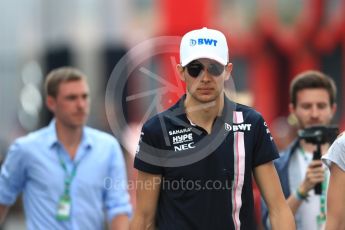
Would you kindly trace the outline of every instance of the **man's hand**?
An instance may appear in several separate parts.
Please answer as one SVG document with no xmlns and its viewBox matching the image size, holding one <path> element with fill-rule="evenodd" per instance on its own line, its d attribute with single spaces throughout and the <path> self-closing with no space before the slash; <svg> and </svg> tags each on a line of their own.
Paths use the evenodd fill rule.
<svg viewBox="0 0 345 230">
<path fill-rule="evenodd" d="M 313 160 L 309 165 L 306 171 L 305 177 L 301 185 L 299 186 L 298 190 L 302 195 L 307 196 L 309 191 L 314 188 L 316 184 L 321 183 L 324 179 L 324 169 L 323 169 L 321 160 Z M 292 211 L 293 214 L 295 215 L 297 211 L 301 204 L 302 204 L 303 200 L 298 199 L 295 194 L 294 191 L 291 191 L 291 195 L 288 197 L 287 201 L 289 206 Z"/>
<path fill-rule="evenodd" d="M 261 193 L 267 205 L 269 212 L 269 216 L 271 225 L 273 230 L 279 229 L 280 230 L 289 230 L 296 229 L 294 219 L 291 211 L 287 204 L 283 194 L 281 186 L 278 175 L 272 161 L 267 163 L 260 165 L 254 168 L 254 176 Z"/>
<path fill-rule="evenodd" d="M 113 218 L 112 222 L 111 223 L 111 230 L 128 230 L 129 228 L 129 219 L 127 215 L 125 214 L 120 214 Z"/>
<path fill-rule="evenodd" d="M 322 161 L 320 160 L 313 160 L 309 165 L 306 172 L 305 177 L 302 183 L 299 188 L 300 192 L 304 194 L 307 194 L 310 190 L 314 188 L 316 184 L 323 182 L 324 178 L 324 173 L 325 171 L 322 166 Z"/>
<path fill-rule="evenodd" d="M 162 176 L 160 175 L 152 174 L 141 171 L 138 171 L 137 181 L 136 196 L 137 201 L 135 213 L 133 218 L 130 224 L 130 230 L 155 230 L 155 218 L 158 201 L 160 190 L 161 180 Z"/>
</svg>

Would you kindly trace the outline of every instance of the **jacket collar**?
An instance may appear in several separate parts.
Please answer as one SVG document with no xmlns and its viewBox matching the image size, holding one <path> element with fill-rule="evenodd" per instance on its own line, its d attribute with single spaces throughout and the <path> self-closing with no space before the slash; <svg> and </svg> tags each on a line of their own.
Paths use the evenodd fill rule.
<svg viewBox="0 0 345 230">
<path fill-rule="evenodd" d="M 167 112 L 162 115 L 165 117 L 169 118 L 173 124 L 178 125 L 184 127 L 188 127 L 193 126 L 186 116 L 186 113 L 184 103 L 186 96 L 187 95 L 183 95 L 179 101 L 173 106 L 166 111 Z M 231 124 L 233 121 L 233 113 L 236 109 L 237 104 L 234 102 L 230 100 L 224 95 L 224 107 L 221 116 L 217 117 L 217 120 L 223 121 L 221 122 Z"/>
</svg>

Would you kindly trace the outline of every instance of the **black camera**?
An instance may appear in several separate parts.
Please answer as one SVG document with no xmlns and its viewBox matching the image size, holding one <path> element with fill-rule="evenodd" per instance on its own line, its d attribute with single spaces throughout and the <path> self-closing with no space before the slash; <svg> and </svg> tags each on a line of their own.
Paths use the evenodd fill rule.
<svg viewBox="0 0 345 230">
<path fill-rule="evenodd" d="M 311 127 L 301 130 L 298 131 L 298 136 L 300 139 L 304 139 L 306 142 L 311 143 L 316 145 L 319 144 L 329 143 L 331 144 L 335 140 L 339 133 L 339 129 L 335 126 L 311 126 Z"/>
<path fill-rule="evenodd" d="M 317 146 L 317 149 L 314 151 L 313 156 L 313 160 L 317 160 L 321 159 L 321 145 L 327 143 L 332 144 L 333 142 L 337 137 L 339 133 L 339 129 L 335 126 L 311 126 L 311 127 L 301 130 L 298 131 L 298 136 L 300 140 L 302 139 L 309 143 L 311 143 Z M 314 187 L 315 193 L 316 194 L 321 194 L 321 184 L 322 183 L 318 184 Z"/>
</svg>

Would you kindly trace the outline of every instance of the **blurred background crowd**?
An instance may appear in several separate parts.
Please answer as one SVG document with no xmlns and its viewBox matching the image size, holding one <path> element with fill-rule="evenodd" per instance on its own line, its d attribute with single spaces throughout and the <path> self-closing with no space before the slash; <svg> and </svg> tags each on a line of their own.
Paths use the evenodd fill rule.
<svg viewBox="0 0 345 230">
<path fill-rule="evenodd" d="M 234 65 L 232 90 L 236 89 L 236 100 L 252 106 L 262 113 L 268 124 L 280 150 L 294 138 L 295 133 L 294 126 L 296 121 L 288 113 L 288 86 L 293 77 L 303 70 L 314 69 L 322 71 L 334 79 L 338 88 L 338 109 L 334 121 L 342 131 L 345 127 L 344 103 L 345 83 L 345 13 L 345 0 L 170 0 L 77 0 L 73 1 L 15 0 L 1 0 L 0 5 L 0 102 L 0 163 L 6 153 L 7 148 L 14 139 L 47 124 L 51 117 L 45 108 L 44 102 L 43 83 L 46 73 L 59 66 L 70 65 L 81 69 L 90 79 L 92 104 L 89 125 L 112 133 L 121 140 L 135 144 L 123 123 L 113 126 L 107 121 L 114 122 L 121 112 L 127 124 L 141 123 L 148 115 L 171 105 L 183 92 L 181 83 L 176 81 L 173 66 L 179 61 L 177 57 L 178 48 L 174 39 L 190 30 L 206 26 L 221 30 L 227 36 L 230 52 L 230 60 Z M 115 85 L 110 91 L 120 91 L 121 97 L 106 100 L 106 90 L 110 78 L 128 79 L 124 84 Z M 106 101 L 117 106 L 116 113 L 106 111 Z M 10 217 L 3 229 L 20 229 L 12 224 Z M 112 71 L 119 62 L 125 71 Z M 166 38 L 163 45 L 156 43 L 159 37 Z M 157 88 L 164 90 L 157 99 Z M 160 87 L 169 83 L 179 87 Z M 157 80 L 157 76 L 164 76 L 165 81 Z M 116 119 L 109 118 L 111 113 Z M 127 151 L 134 151 L 128 146 Z M 17 208 L 11 211 L 16 214 Z"/>
</svg>

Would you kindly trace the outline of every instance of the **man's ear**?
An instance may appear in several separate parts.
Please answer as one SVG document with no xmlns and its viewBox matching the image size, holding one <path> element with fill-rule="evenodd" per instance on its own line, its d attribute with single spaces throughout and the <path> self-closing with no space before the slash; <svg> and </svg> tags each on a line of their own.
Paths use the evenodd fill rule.
<svg viewBox="0 0 345 230">
<path fill-rule="evenodd" d="M 46 99 L 46 105 L 50 112 L 51 111 L 53 113 L 55 112 L 56 102 L 55 98 L 51 96 L 47 96 Z"/>
<path fill-rule="evenodd" d="M 176 69 L 179 75 L 180 78 L 184 83 L 185 81 L 184 66 L 183 68 L 181 64 L 178 64 L 176 67 Z"/>
<path fill-rule="evenodd" d="M 332 116 L 334 116 L 335 112 L 336 114 L 337 108 L 337 104 L 335 103 L 334 102 L 332 106 L 331 104 Z"/>
<path fill-rule="evenodd" d="M 228 63 L 225 67 L 226 74 L 225 77 L 224 81 L 225 79 L 225 81 L 229 79 L 230 78 L 233 67 L 233 64 L 232 63 Z"/>
</svg>

